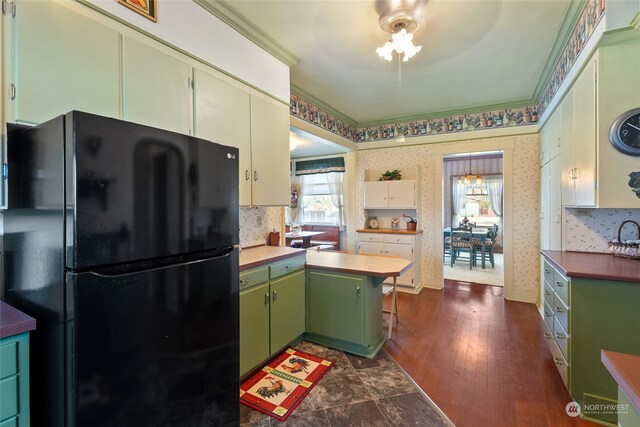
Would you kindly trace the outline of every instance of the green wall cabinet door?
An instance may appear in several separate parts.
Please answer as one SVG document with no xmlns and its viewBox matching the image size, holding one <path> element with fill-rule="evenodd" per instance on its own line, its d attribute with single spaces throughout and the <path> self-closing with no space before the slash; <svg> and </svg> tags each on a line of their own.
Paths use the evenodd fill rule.
<svg viewBox="0 0 640 427">
<path fill-rule="evenodd" d="M 29 380 L 29 332 L 0 339 L 0 426 L 13 426 L 28 427 L 30 423 Z"/>
<path fill-rule="evenodd" d="M 269 283 L 247 289 L 240 293 L 240 375 L 245 373 L 269 357 L 270 353 L 269 340 Z"/>
<path fill-rule="evenodd" d="M 80 110 L 112 117 L 119 117 L 120 49 L 120 36 L 118 32 L 86 17 L 72 11 L 56 2 L 46 1 L 17 1 L 16 16 L 12 21 L 10 54 L 12 62 L 8 84 L 15 84 L 15 97 L 10 105 L 12 110 L 9 120 L 34 124 L 42 122 L 72 110 Z"/>
<path fill-rule="evenodd" d="M 270 348 L 272 354 L 280 350 L 305 332 L 305 275 L 304 270 L 296 272 L 271 281 L 271 343 Z"/>
<path fill-rule="evenodd" d="M 241 89 L 212 76 L 201 70 L 194 68 L 193 72 L 194 84 L 193 94 L 194 110 L 194 135 L 198 137 L 222 144 L 233 146 L 239 149 L 239 201 L 241 206 L 251 206 L 251 143 L 250 114 L 250 95 Z"/>
<path fill-rule="evenodd" d="M 176 58 L 153 47 L 123 35 L 122 55 L 123 59 L 122 83 L 123 119 L 130 121 L 185 134 L 190 134 L 189 84 L 190 72 L 188 64 Z"/>
</svg>

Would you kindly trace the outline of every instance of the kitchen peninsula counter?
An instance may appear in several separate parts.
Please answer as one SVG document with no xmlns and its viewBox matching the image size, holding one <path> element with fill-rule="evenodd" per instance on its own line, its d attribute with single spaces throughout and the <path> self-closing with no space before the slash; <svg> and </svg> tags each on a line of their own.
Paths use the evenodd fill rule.
<svg viewBox="0 0 640 427">
<path fill-rule="evenodd" d="M 303 249 L 299 249 L 286 247 L 268 246 L 260 246 L 241 250 L 239 258 L 240 262 L 240 271 L 268 264 L 275 261 L 278 261 L 298 256 L 304 256 L 306 251 Z"/>
<path fill-rule="evenodd" d="M 640 283 L 640 260 L 617 257 L 610 254 L 581 252 L 542 250 L 541 252 L 546 259 L 557 268 L 566 276 L 570 277 Z"/>
<path fill-rule="evenodd" d="M 398 276 L 404 273 L 413 265 L 410 261 L 399 258 L 360 255 L 339 253 L 338 252 L 316 251 L 310 250 L 307 254 L 307 258 L 306 267 L 315 270 L 325 270 L 336 272 L 365 275 L 367 276 L 384 278 Z"/>
</svg>

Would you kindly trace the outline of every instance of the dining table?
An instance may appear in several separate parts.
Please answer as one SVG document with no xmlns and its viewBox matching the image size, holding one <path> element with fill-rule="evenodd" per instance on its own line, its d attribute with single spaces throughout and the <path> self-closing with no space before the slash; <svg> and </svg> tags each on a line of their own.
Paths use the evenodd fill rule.
<svg viewBox="0 0 640 427">
<path fill-rule="evenodd" d="M 285 233 L 286 246 L 291 246 L 291 241 L 295 239 L 302 239 L 302 248 L 307 248 L 311 247 L 311 238 L 318 235 L 324 234 L 324 232 L 318 231 L 301 231 L 297 233 L 289 232 Z"/>
<path fill-rule="evenodd" d="M 486 248 L 484 242 L 488 235 L 489 231 L 491 231 L 491 228 L 481 227 L 457 227 L 452 230 L 454 231 L 471 232 L 471 237 L 474 238 L 480 239 L 481 243 L 481 267 L 484 269 L 486 266 L 485 260 Z M 443 230 L 443 240 L 451 236 L 452 228 L 450 227 L 445 227 Z"/>
</svg>

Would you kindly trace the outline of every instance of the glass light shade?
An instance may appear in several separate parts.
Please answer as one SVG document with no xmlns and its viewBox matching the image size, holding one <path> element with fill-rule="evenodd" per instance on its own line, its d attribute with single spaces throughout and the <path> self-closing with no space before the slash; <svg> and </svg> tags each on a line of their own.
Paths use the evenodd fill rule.
<svg viewBox="0 0 640 427">
<path fill-rule="evenodd" d="M 392 42 L 386 42 L 384 46 L 377 48 L 376 51 L 380 57 L 388 61 L 392 61 L 392 54 L 394 50 L 399 54 L 403 54 L 404 52 L 403 62 L 406 62 L 421 50 L 421 46 L 414 46 L 412 40 L 414 35 L 409 33 L 404 29 L 392 34 Z"/>
</svg>

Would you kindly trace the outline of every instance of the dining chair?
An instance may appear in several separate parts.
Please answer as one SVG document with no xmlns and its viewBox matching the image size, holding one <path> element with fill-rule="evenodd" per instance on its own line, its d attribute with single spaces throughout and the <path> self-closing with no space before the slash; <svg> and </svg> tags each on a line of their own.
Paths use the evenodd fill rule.
<svg viewBox="0 0 640 427">
<path fill-rule="evenodd" d="M 466 259 L 459 256 L 460 252 L 469 252 L 469 267 L 470 271 L 475 264 L 476 256 L 477 243 L 473 240 L 471 231 L 457 230 L 452 229 L 451 236 L 451 253 L 450 257 L 451 259 L 450 264 L 452 268 L 458 259 Z"/>
</svg>

